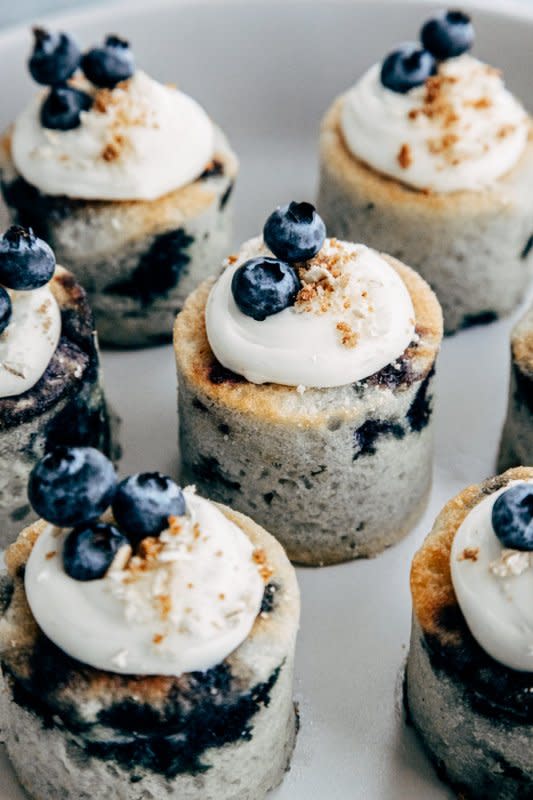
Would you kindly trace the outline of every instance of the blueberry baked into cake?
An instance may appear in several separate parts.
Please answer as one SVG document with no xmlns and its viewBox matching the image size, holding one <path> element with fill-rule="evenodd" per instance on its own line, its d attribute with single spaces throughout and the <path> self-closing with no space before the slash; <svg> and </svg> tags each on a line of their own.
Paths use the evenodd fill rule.
<svg viewBox="0 0 533 800">
<path fill-rule="evenodd" d="M 259 800 L 281 781 L 292 754 L 297 724 L 292 695 L 294 648 L 299 619 L 299 594 L 295 574 L 279 543 L 247 517 L 199 497 L 191 486 L 182 491 L 170 478 L 155 472 L 132 475 L 118 483 L 112 464 L 92 448 L 57 448 L 36 465 L 29 482 L 29 497 L 41 519 L 25 530 L 6 553 L 8 577 L 3 590 L 3 615 L 0 621 L 0 660 L 2 669 L 1 726 L 8 753 L 23 786 L 33 800 L 163 800 Z"/>
<path fill-rule="evenodd" d="M 531 756 L 533 734 L 533 468 L 520 467 L 465 490 L 445 506 L 426 541 L 415 557 L 410 577 L 413 602 L 412 636 L 406 675 L 406 706 L 410 720 L 421 737 L 442 778 L 468 800 L 524 800 L 533 796 L 533 762 Z"/>
<path fill-rule="evenodd" d="M 522 317 L 513 329 L 511 339 L 511 363 L 510 382 L 507 415 L 503 430 L 499 455 L 499 468 L 503 470 L 513 466 L 533 463 L 533 305 Z"/>
<path fill-rule="evenodd" d="M 336 99 L 324 118 L 321 133 L 321 175 L 318 207 L 333 235 L 349 239 L 360 237 L 370 245 L 407 262 L 425 278 L 437 294 L 443 308 L 445 331 L 450 333 L 471 324 L 488 321 L 511 311 L 520 301 L 531 276 L 533 196 L 529 189 L 533 172 L 533 145 L 530 139 L 531 120 L 521 104 L 505 86 L 500 72 L 469 54 L 475 38 L 471 18 L 459 11 L 446 11 L 428 20 L 421 30 L 421 41 L 397 46 L 381 63 L 373 65 L 352 88 Z"/>
<path fill-rule="evenodd" d="M 229 504 L 263 524 L 282 542 L 292 560 L 316 566 L 376 554 L 408 532 L 423 508 L 431 481 L 433 371 L 442 333 L 441 310 L 427 283 L 408 267 L 363 245 L 327 238 L 324 223 L 311 204 L 293 202 L 274 211 L 265 224 L 263 235 L 245 242 L 237 253 L 226 260 L 220 277 L 203 283 L 188 299 L 175 324 L 175 341 L 179 394 L 180 438 L 184 481 L 195 483 L 204 494 Z"/>
<path fill-rule="evenodd" d="M 0 239 L 0 549 L 4 549 L 35 516 L 27 502 L 26 487 L 29 474 L 37 461 L 50 449 L 59 444 L 97 446 L 110 455 L 112 448 L 110 420 L 102 388 L 97 340 L 92 315 L 85 293 L 71 274 L 56 264 L 54 252 L 30 230 L 13 225 Z"/>
<path fill-rule="evenodd" d="M 0 171 L 3 195 L 14 222 L 30 226 L 55 249 L 59 261 L 74 272 L 89 294 L 101 340 L 107 344 L 122 346 L 149 345 L 170 339 L 174 316 L 187 295 L 228 250 L 231 225 L 231 193 L 238 169 L 237 160 L 226 139 L 197 102 L 173 86 L 161 84 L 136 67 L 129 43 L 116 36 L 108 36 L 103 44 L 83 54 L 71 35 L 35 29 L 35 45 L 28 64 L 32 77 L 46 88 L 32 101 L 6 133 L 0 148 Z"/>
</svg>

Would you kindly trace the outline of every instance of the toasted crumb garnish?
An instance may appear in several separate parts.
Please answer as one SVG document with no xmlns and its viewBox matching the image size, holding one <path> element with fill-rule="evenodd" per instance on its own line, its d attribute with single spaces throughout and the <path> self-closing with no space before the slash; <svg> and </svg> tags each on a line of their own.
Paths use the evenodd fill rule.
<svg viewBox="0 0 533 800">
<path fill-rule="evenodd" d="M 481 97 L 479 98 L 465 101 L 465 105 L 478 109 L 484 109 L 492 107 L 492 100 L 488 97 Z"/>
<path fill-rule="evenodd" d="M 512 125 L 505 125 L 500 128 L 497 133 L 498 138 L 502 139 L 505 138 L 515 132 L 516 128 L 516 126 Z"/>
<path fill-rule="evenodd" d="M 397 158 L 399 164 L 402 169 L 406 169 L 410 167 L 413 161 L 412 156 L 410 145 L 403 143 L 398 153 Z"/>
<path fill-rule="evenodd" d="M 478 561 L 479 548 L 465 548 L 462 553 L 458 557 L 458 561 L 470 560 L 474 562 Z"/>
<path fill-rule="evenodd" d="M 267 560 L 266 552 L 262 548 L 258 548 L 254 550 L 252 557 L 253 561 L 258 564 L 265 564 Z"/>
<path fill-rule="evenodd" d="M 260 566 L 259 573 L 266 584 L 270 578 L 271 578 L 273 574 L 273 570 L 267 565 L 267 556 L 265 551 L 261 548 L 257 548 L 254 552 L 252 556 L 254 562 Z"/>
<path fill-rule="evenodd" d="M 352 348 L 356 346 L 358 338 L 356 333 L 353 330 L 346 322 L 341 321 L 337 323 L 336 328 L 341 334 L 341 338 L 342 344 L 346 347 Z"/>
<path fill-rule="evenodd" d="M 166 594 L 162 594 L 155 597 L 160 606 L 160 610 L 161 616 L 163 620 L 167 619 L 172 609 L 172 601 L 170 595 Z"/>
<path fill-rule="evenodd" d="M 266 566 L 262 566 L 259 570 L 259 573 L 264 582 L 266 583 L 269 581 L 273 574 L 273 570 L 269 567 L 265 565 Z"/>
</svg>

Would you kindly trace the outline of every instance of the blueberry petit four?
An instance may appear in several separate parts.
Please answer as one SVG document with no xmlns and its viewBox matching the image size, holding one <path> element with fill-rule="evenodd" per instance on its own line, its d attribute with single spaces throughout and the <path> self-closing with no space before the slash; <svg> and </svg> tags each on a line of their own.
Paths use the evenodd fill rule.
<svg viewBox="0 0 533 800">
<path fill-rule="evenodd" d="M 186 296 L 227 252 L 231 231 L 231 192 L 239 167 L 226 138 L 196 101 L 171 85 L 159 83 L 137 67 L 130 43 L 113 34 L 84 54 L 70 35 L 35 29 L 35 45 L 28 64 L 33 79 L 47 87 L 21 113 L 0 144 L 0 176 L 4 198 L 14 222 L 30 226 L 55 249 L 59 261 L 74 272 L 89 294 L 101 340 L 107 344 L 121 346 L 145 346 L 169 339 L 174 317 Z"/>
<path fill-rule="evenodd" d="M 524 800 L 533 796 L 533 603 L 533 469 L 521 467 L 464 490 L 446 505 L 413 562 L 410 581 L 413 601 L 412 635 L 406 675 L 406 707 L 409 719 L 420 736 L 441 777 L 463 797 L 475 800 Z"/>
<path fill-rule="evenodd" d="M 275 534 L 296 562 L 320 565 L 378 553 L 408 532 L 422 510 L 431 483 L 433 374 L 443 328 L 439 303 L 425 282 L 406 265 L 366 247 L 326 237 L 325 224 L 308 202 L 292 202 L 274 211 L 265 223 L 263 235 L 245 242 L 237 254 L 229 257 L 219 278 L 206 281 L 189 297 L 174 326 L 179 393 L 180 438 L 184 480 L 194 482 L 203 493 L 247 513 Z"/>
<path fill-rule="evenodd" d="M 427 21 L 420 32 L 420 41 L 397 46 L 380 64 L 375 64 L 348 91 L 336 99 L 323 120 L 320 141 L 321 176 L 318 205 L 332 235 L 349 239 L 360 237 L 370 245 L 408 262 L 434 289 L 443 308 L 445 331 L 451 333 L 472 324 L 489 321 L 511 311 L 520 301 L 531 276 L 531 248 L 533 196 L 529 190 L 533 173 L 533 146 L 530 140 L 530 118 L 520 103 L 505 86 L 500 72 L 469 54 L 475 36 L 471 19 L 460 11 L 443 11 Z"/>
<path fill-rule="evenodd" d="M 533 305 L 513 328 L 511 339 L 511 360 L 510 383 L 507 413 L 502 435 L 498 463 L 500 470 L 515 466 L 533 464 Z"/>
<path fill-rule="evenodd" d="M 14 225 L 0 237 L 0 473 L 0 548 L 6 547 L 26 524 L 35 518 L 26 496 L 26 484 L 31 470 L 44 453 L 57 445 L 90 445 L 100 448 L 110 455 L 113 451 L 110 420 L 102 388 L 97 340 L 91 311 L 85 293 L 71 274 L 56 264 L 53 250 L 30 230 Z"/>
<path fill-rule="evenodd" d="M 294 648 L 299 619 L 299 593 L 294 571 L 278 542 L 249 518 L 197 495 L 193 487 L 183 489 L 160 473 L 139 473 L 119 483 L 113 468 L 103 455 L 90 448 L 61 448 L 48 454 L 34 469 L 29 484 L 29 498 L 43 518 L 24 530 L 6 553 L 7 574 L 2 592 L 5 608 L 0 620 L 1 712 L 3 740 L 20 782 L 33 800 L 130 800 L 172 798 L 176 800 L 260 800 L 282 780 L 291 759 L 298 719 L 292 699 Z"/>
</svg>

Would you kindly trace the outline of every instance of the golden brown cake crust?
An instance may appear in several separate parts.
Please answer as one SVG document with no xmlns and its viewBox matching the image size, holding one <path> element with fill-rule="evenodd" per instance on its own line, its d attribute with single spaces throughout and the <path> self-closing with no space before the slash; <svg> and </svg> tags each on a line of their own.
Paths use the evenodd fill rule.
<svg viewBox="0 0 533 800">
<path fill-rule="evenodd" d="M 344 181 L 352 182 L 358 194 L 363 186 L 365 196 L 374 197 L 378 206 L 400 204 L 404 207 L 411 207 L 414 213 L 432 216 L 436 209 L 440 214 L 447 213 L 452 217 L 458 214 L 475 216 L 485 209 L 490 209 L 500 205 L 505 210 L 505 185 L 512 182 L 514 178 L 523 168 L 523 159 L 533 159 L 533 127 L 530 131 L 529 141 L 526 152 L 511 171 L 498 180 L 495 189 L 487 188 L 485 192 L 462 191 L 451 193 L 438 193 L 416 189 L 378 172 L 354 156 L 346 145 L 340 124 L 341 110 L 346 95 L 341 95 L 334 102 L 324 117 L 321 130 L 321 141 L 322 161 L 327 164 L 330 170 L 342 174 Z"/>
<path fill-rule="evenodd" d="M 511 340 L 511 345 L 513 362 L 519 367 L 522 372 L 533 376 L 533 308 L 531 308 L 525 316 L 521 318 L 517 325 L 513 329 Z"/>
<path fill-rule="evenodd" d="M 175 350 L 178 367 L 190 382 L 209 400 L 243 413 L 251 413 L 273 421 L 285 421 L 290 415 L 291 423 L 298 421 L 306 425 L 321 424 L 326 415 L 321 403 L 313 404 L 313 398 L 328 390 L 306 389 L 304 396 L 298 394 L 295 388 L 272 383 L 264 384 L 253 384 L 240 377 L 223 370 L 223 379 L 213 378 L 213 372 L 220 368 L 208 343 L 205 325 L 205 308 L 208 296 L 215 279 L 210 279 L 199 286 L 188 298 L 182 311 L 177 317 L 174 329 Z M 384 253 L 383 256 L 402 278 L 411 296 L 415 313 L 416 330 L 419 340 L 416 347 L 409 347 L 403 356 L 409 360 L 412 371 L 418 380 L 428 374 L 432 368 L 442 339 L 442 313 L 435 295 L 425 281 L 414 270 Z M 343 412 L 347 419 L 358 410 L 346 405 L 340 412 L 338 407 L 334 409 L 337 417 Z"/>
<path fill-rule="evenodd" d="M 447 503 L 436 519 L 432 530 L 415 556 L 411 567 L 410 582 L 413 606 L 413 612 L 425 634 L 436 638 L 443 646 L 459 646 L 466 628 L 463 620 L 462 626 L 456 627 L 457 620 L 462 619 L 461 615 L 448 612 L 459 610 L 451 579 L 450 556 L 453 539 L 458 529 L 470 511 L 487 496 L 515 480 L 529 480 L 533 478 L 533 467 L 517 467 L 479 484 L 468 487 Z M 447 620 L 454 620 L 453 629 L 447 624 Z"/>
</svg>

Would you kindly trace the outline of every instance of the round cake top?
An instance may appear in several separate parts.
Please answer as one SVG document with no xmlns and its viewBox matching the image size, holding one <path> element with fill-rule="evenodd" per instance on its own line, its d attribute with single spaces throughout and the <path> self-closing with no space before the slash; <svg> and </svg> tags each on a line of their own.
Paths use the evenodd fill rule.
<svg viewBox="0 0 533 800">
<path fill-rule="evenodd" d="M 44 193 L 93 200 L 153 200 L 192 182 L 202 173 L 213 157 L 215 146 L 214 125 L 197 102 L 172 86 L 162 84 L 136 69 L 128 43 L 116 37 L 107 37 L 103 46 L 79 56 L 75 69 L 66 81 L 58 84 L 55 73 L 62 62 L 57 48 L 50 53 L 53 66 L 44 76 L 37 71 L 41 83 L 47 82 L 51 89 L 35 98 L 15 121 L 11 145 L 13 161 L 24 178 Z M 39 37 L 67 36 L 40 32 Z M 37 38 L 34 54 L 39 50 L 41 39 Z"/>
<path fill-rule="evenodd" d="M 393 394 L 427 378 L 433 369 L 442 339 L 442 312 L 436 297 L 428 285 L 417 273 L 392 257 L 382 254 L 387 263 L 397 272 L 408 289 L 415 313 L 416 338 L 397 360 L 365 381 L 332 388 L 328 390 L 289 386 L 274 383 L 254 384 L 221 365 L 214 355 L 206 335 L 205 313 L 209 294 L 215 282 L 214 278 L 207 280 L 189 295 L 182 310 L 177 316 L 174 328 L 174 347 L 177 367 L 183 391 L 191 389 L 198 398 L 199 403 L 208 406 L 212 403 L 274 423 L 303 425 L 307 427 L 336 426 L 341 421 L 351 421 L 355 425 L 364 422 L 369 394 L 376 393 L 372 402 L 393 401 Z"/>
<path fill-rule="evenodd" d="M 50 285 L 56 266 L 55 256 L 49 246 L 33 234 L 33 230 L 13 225 L 0 238 L 0 398 L 19 396 L 34 387 L 46 370 L 56 350 L 61 334 L 61 315 L 59 307 Z"/>
<path fill-rule="evenodd" d="M 324 224 L 310 203 L 293 203 L 276 210 L 267 221 L 263 235 L 245 243 L 237 255 L 226 260 L 223 272 L 211 291 L 206 310 L 206 332 L 213 353 L 224 367 L 256 384 L 271 383 L 304 388 L 336 387 L 363 380 L 398 359 L 415 338 L 415 313 L 409 292 L 401 277 L 382 256 L 365 246 L 326 238 Z"/>
<path fill-rule="evenodd" d="M 29 485 L 29 498 L 35 510 L 49 523 L 40 531 L 25 568 L 25 592 L 33 615 L 44 634 L 70 657 L 95 668 L 123 674 L 152 675 L 174 675 L 210 669 L 221 662 L 246 640 L 260 611 L 266 584 L 272 574 L 263 550 L 254 547 L 247 536 L 213 504 L 195 495 L 193 486 L 182 491 L 171 479 L 158 473 L 140 473 L 117 483 L 113 467 L 101 453 L 90 448 L 59 448 L 47 455 L 33 470 Z"/>
<path fill-rule="evenodd" d="M 341 126 L 345 141 L 352 154 L 377 171 L 417 189 L 445 193 L 467 190 L 480 192 L 513 168 L 526 148 L 529 131 L 529 119 L 523 107 L 505 87 L 499 71 L 466 54 L 473 40 L 473 31 L 465 33 L 470 21 L 460 12 L 449 12 L 427 22 L 422 31 L 422 46 L 413 43 L 401 45 L 382 62 L 371 67 L 344 97 L 341 113 Z M 443 45 L 442 36 L 447 36 L 447 46 Z M 460 16 L 453 22 L 453 13 Z M 434 29 L 438 31 L 437 44 Z M 434 32 L 428 36 L 428 28 Z"/>
<path fill-rule="evenodd" d="M 411 586 L 414 612 L 425 634 L 434 639 L 451 653 L 460 652 L 465 642 L 464 625 L 482 650 L 502 665 L 518 671 L 533 672 L 533 578 L 531 554 L 533 547 L 533 468 L 516 468 L 478 486 L 470 487 L 448 503 L 437 519 L 433 529 L 414 559 L 411 572 Z M 461 613 L 459 618 L 453 610 L 458 608 Z"/>
</svg>

